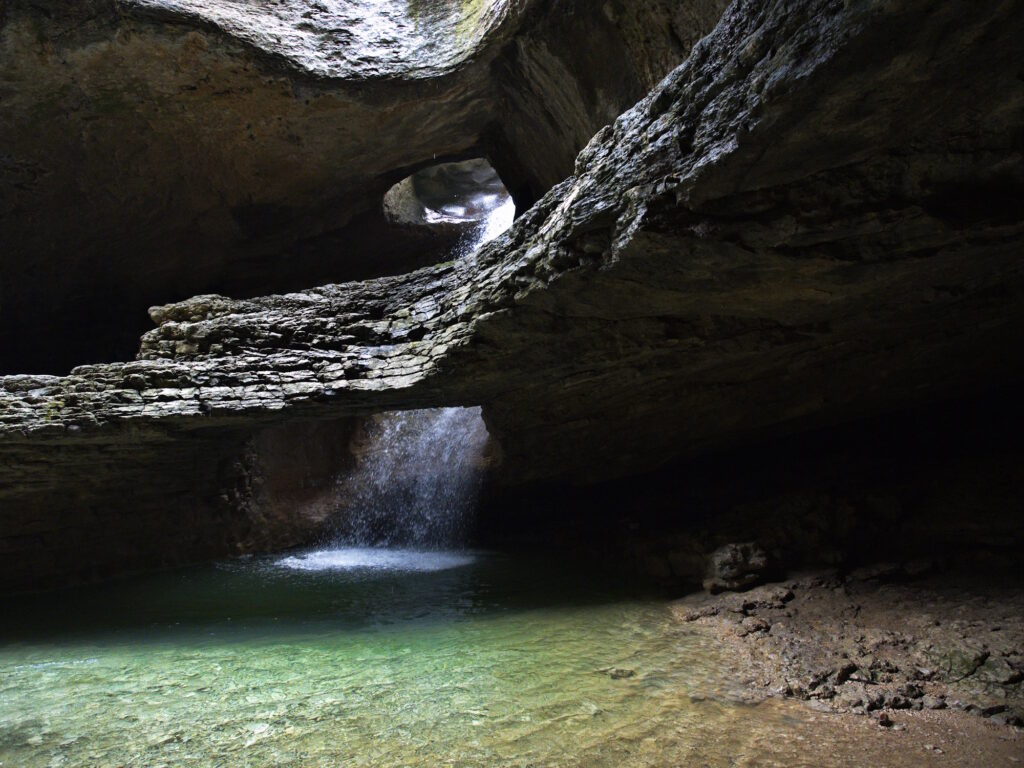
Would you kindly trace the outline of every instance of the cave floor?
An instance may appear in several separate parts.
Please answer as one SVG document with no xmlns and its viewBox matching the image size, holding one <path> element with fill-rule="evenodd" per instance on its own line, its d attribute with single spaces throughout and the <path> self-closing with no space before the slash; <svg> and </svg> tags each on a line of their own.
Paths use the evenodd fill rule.
<svg viewBox="0 0 1024 768">
<path fill-rule="evenodd" d="M 767 766 L 821 768 L 903 768 L 907 766 L 941 766 L 945 768 L 992 768 L 1024 764 L 1024 737 L 1018 729 L 1001 725 L 957 711 L 902 711 L 892 716 L 894 727 L 882 728 L 874 719 L 828 709 L 816 709 L 793 699 L 770 698 L 751 706 L 747 718 L 740 721 L 749 729 L 746 740 L 727 765 L 748 768 Z"/>
<path fill-rule="evenodd" d="M 825 714 L 829 732 L 861 733 L 866 754 L 878 747 L 892 754 L 860 759 L 853 764 L 893 765 L 930 762 L 929 755 L 945 765 L 1010 765 L 1024 762 L 1021 714 L 1024 710 L 1024 600 L 1017 573 L 1001 577 L 983 571 L 932 573 L 928 562 L 903 565 L 878 565 L 860 569 L 842 578 L 833 571 L 807 573 L 738 593 L 694 594 L 672 604 L 677 619 L 723 649 L 732 675 L 750 702 L 781 701 Z"/>
</svg>

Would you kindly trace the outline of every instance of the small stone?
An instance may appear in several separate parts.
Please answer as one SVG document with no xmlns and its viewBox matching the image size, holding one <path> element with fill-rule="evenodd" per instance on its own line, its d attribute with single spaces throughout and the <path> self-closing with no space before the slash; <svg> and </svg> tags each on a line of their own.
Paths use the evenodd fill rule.
<svg viewBox="0 0 1024 768">
<path fill-rule="evenodd" d="M 739 632 L 740 636 L 746 636 L 751 634 L 767 632 L 771 626 L 769 622 L 762 618 L 758 617 L 748 616 L 743 619 L 740 623 L 740 628 Z"/>
<path fill-rule="evenodd" d="M 899 694 L 886 694 L 884 698 L 884 706 L 893 709 L 905 709 L 910 708 L 911 705 L 909 700 L 905 697 Z"/>
<path fill-rule="evenodd" d="M 850 683 L 842 686 L 839 690 L 839 697 L 842 704 L 849 707 L 854 710 L 858 710 L 866 711 L 869 701 L 863 685 L 855 683 Z"/>
<path fill-rule="evenodd" d="M 885 706 L 886 700 L 885 694 L 881 691 L 875 690 L 873 691 L 868 691 L 866 695 L 867 701 L 866 709 L 869 711 L 878 710 Z"/>
<path fill-rule="evenodd" d="M 900 687 L 899 692 L 900 694 L 909 699 L 915 699 L 923 697 L 923 689 L 918 685 L 914 683 L 907 683 Z"/>
<path fill-rule="evenodd" d="M 837 667 L 835 674 L 835 680 L 836 686 L 845 682 L 852 674 L 857 671 L 857 665 L 851 662 L 847 662 Z"/>
<path fill-rule="evenodd" d="M 879 726 L 887 728 L 893 727 L 894 723 L 891 719 L 887 713 L 883 712 L 878 715 L 877 722 Z"/>
<path fill-rule="evenodd" d="M 615 667 L 610 669 L 608 673 L 611 678 L 616 680 L 621 679 L 633 678 L 636 674 L 635 670 Z"/>
</svg>

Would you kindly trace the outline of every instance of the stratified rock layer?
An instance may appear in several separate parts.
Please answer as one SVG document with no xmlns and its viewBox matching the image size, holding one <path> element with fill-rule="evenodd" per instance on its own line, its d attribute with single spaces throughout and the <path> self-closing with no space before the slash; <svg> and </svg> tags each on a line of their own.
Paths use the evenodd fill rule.
<svg viewBox="0 0 1024 768">
<path fill-rule="evenodd" d="M 158 327 L 144 337 L 138 362 L 79 368 L 69 377 L 9 377 L 1 381 L 4 530 L 91 502 L 121 515 L 124 487 L 143 486 L 158 473 L 172 495 L 194 498 L 190 475 L 162 458 L 185 445 L 205 468 L 206 444 L 226 452 L 246 435 L 288 419 L 318 421 L 386 409 L 478 403 L 504 454 L 503 475 L 508 483 L 551 478 L 580 482 L 638 471 L 702 449 L 891 408 L 1016 376 L 1021 363 L 1024 277 L 1021 266 L 1024 89 L 1013 53 L 1024 10 L 1019 3 L 953 4 L 909 0 L 885 5 L 802 0 L 791 2 L 735 2 L 688 59 L 637 105 L 598 133 L 577 158 L 574 173 L 543 196 L 509 231 L 471 258 L 401 276 L 242 301 L 207 295 L 151 310 Z M 101 455 L 116 474 L 93 470 Z M 84 473 L 97 481 L 83 490 Z"/>
<path fill-rule="evenodd" d="M 0 373 L 64 373 L 76 364 L 131 359 L 149 306 L 214 291 L 247 297 L 399 272 L 424 264 L 415 244 L 382 246 L 381 198 L 391 186 L 424 164 L 484 155 L 521 187 L 520 204 L 528 204 L 571 169 L 573 158 L 595 131 L 633 103 L 688 52 L 657 2 L 635 4 L 632 31 L 620 33 L 597 4 L 579 2 L 480 0 L 452 4 L 436 0 L 322 3 L 215 0 L 13 0 L 0 9 L 0 257 Z M 503 89 L 521 86 L 493 75 L 510 55 L 527 64 L 536 54 L 570 62 L 591 33 L 602 35 L 605 66 L 620 73 L 594 97 L 573 98 L 574 129 L 564 134 L 548 131 L 547 150 L 559 161 L 543 171 L 517 157 L 538 114 L 509 108 Z M 576 67 L 567 81 L 563 70 L 535 73 L 530 86 L 539 102 L 551 102 L 562 90 L 590 94 L 606 71 Z M 693 2 L 687 41 L 709 31 L 724 3 Z M 539 27 L 554 12 L 575 18 L 579 33 L 556 40 Z M 659 56 L 640 71 L 634 67 L 637 28 Z M 530 29 L 532 49 L 519 53 L 513 40 Z"/>
</svg>

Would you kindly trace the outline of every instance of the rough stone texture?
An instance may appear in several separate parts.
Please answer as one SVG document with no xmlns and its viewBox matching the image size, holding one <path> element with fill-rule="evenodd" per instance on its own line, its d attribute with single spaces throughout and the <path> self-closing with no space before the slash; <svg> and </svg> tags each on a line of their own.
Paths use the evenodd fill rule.
<svg viewBox="0 0 1024 768">
<path fill-rule="evenodd" d="M 582 12 L 587 6 L 567 0 L 546 3 L 491 68 L 498 84 L 500 111 L 503 115 L 529 115 L 527 120 L 503 120 L 492 135 L 495 156 L 503 159 L 499 171 L 521 210 L 529 206 L 549 189 L 572 173 L 576 155 L 598 130 L 615 120 L 623 110 L 622 99 L 628 95 L 629 106 L 642 97 L 689 53 L 694 44 L 710 30 L 728 4 L 726 0 L 613 0 L 589 5 L 599 13 Z"/>
<path fill-rule="evenodd" d="M 12 483 L 7 467 L 0 491 L 0 552 L 5 589 L 39 589 L 116 576 L 131 570 L 152 570 L 194 561 L 310 543 L 327 530 L 330 514 L 336 510 L 335 478 L 352 462 L 347 446 L 354 424 L 348 419 L 275 425 L 262 429 L 191 434 L 187 440 L 128 432 L 68 448 L 56 445 L 29 461 L 17 460 L 18 479 Z"/>
<path fill-rule="evenodd" d="M 319 77 L 349 80 L 396 79 L 416 80 L 446 75 L 476 54 L 488 38 L 500 33 L 500 26 L 530 4 L 505 0 L 470 0 L 455 3 L 444 0 L 410 0 L 406 2 L 369 3 L 358 0 L 337 0 L 327 3 L 311 3 L 300 0 L 249 0 L 127 0 L 125 7 L 147 11 L 172 21 L 186 20 L 213 27 L 300 70 Z"/>
<path fill-rule="evenodd" d="M 1024 87 L 1014 53 L 1024 11 L 1018 2 L 944 3 L 911 0 L 882 4 L 797 0 L 766 3 L 737 0 L 687 60 L 634 107 L 599 132 L 577 158 L 574 171 L 476 257 L 402 276 L 245 301 L 207 295 L 152 310 L 158 327 L 144 337 L 138 362 L 81 367 L 68 377 L 10 377 L 0 380 L 1 502 L 25 519 L 68 512 L 67 491 L 52 495 L 52 477 L 86 473 L 103 478 L 103 488 L 86 495 L 120 507 L 118 489 L 166 472 L 167 444 L 256 429 L 286 418 L 331 418 L 386 409 L 452 404 L 482 404 L 489 428 L 501 445 L 507 482 L 552 478 L 582 482 L 641 470 L 709 447 L 870 413 L 1016 376 L 1021 363 L 1024 283 L 1021 265 Z M 98 451 L 120 470 L 108 477 L 93 469 Z M 178 493 L 187 493 L 190 478 L 178 476 Z M 49 464 L 35 476 L 24 468 Z"/>
<path fill-rule="evenodd" d="M 912 563 L 909 568 L 892 565 L 837 577 L 835 573 L 809 574 L 781 583 L 762 586 L 745 593 L 711 597 L 691 596 L 674 604 L 677 614 L 730 649 L 737 673 L 747 679 L 752 697 L 785 696 L 827 703 L 831 707 L 860 714 L 874 713 L 884 727 L 893 726 L 888 711 L 954 708 L 1010 725 L 1024 725 L 1024 655 L 1024 625 L 1019 585 L 1009 581 L 1000 586 L 971 574 L 951 574 L 923 583 L 912 581 L 919 574 Z"/>
<path fill-rule="evenodd" d="M 250 296 L 399 272 L 424 263 L 412 247 L 380 248 L 380 202 L 388 188 L 417 168 L 439 160 L 491 155 L 500 170 L 543 192 L 553 179 L 536 180 L 536 168 L 516 165 L 520 123 L 533 124 L 536 114 L 507 112 L 500 82 L 492 73 L 511 52 L 515 35 L 544 21 L 552 6 L 586 23 L 582 31 L 600 30 L 605 39 L 621 37 L 597 4 L 548 0 L 448 2 L 428 0 L 363 3 L 341 0 L 323 3 L 215 0 L 11 0 L 0 9 L 0 175 L 0 373 L 64 373 L 76 364 L 130 359 L 146 323 L 146 307 L 213 291 Z M 585 129 L 551 137 L 563 159 L 554 179 L 567 174 L 574 156 L 596 130 L 629 106 L 685 56 L 655 3 L 637 4 L 634 24 L 662 54 L 640 73 L 628 64 L 635 57 L 620 39 L 605 61 L 622 74 L 604 92 L 599 115 L 588 102 L 573 103 Z M 575 84 L 554 74 L 536 86 L 548 93 L 595 87 L 593 81 Z M 717 18 L 694 3 L 690 41 L 707 31 Z M 552 40 L 539 33 L 539 45 L 586 51 L 585 36 Z"/>
<path fill-rule="evenodd" d="M 728 590 L 741 590 L 752 586 L 763 579 L 768 566 L 767 556 L 763 549 L 754 542 L 725 544 L 710 554 L 708 570 L 703 587 L 713 594 Z"/>
</svg>

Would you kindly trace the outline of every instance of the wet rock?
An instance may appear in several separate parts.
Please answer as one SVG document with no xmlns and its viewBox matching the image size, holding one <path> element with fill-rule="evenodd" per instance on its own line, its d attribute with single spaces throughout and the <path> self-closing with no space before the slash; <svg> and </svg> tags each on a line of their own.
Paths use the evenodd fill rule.
<svg viewBox="0 0 1024 768">
<path fill-rule="evenodd" d="M 909 699 L 917 699 L 923 697 L 923 690 L 920 685 L 913 683 L 907 683 L 901 686 L 898 689 L 899 694 Z"/>
<path fill-rule="evenodd" d="M 834 681 L 836 685 L 841 685 L 857 671 L 857 665 L 851 662 L 844 662 L 835 670 L 834 677 Z"/>
<path fill-rule="evenodd" d="M 741 598 L 741 607 L 744 612 L 749 612 L 768 609 L 781 609 L 795 597 L 792 590 L 786 587 L 777 586 L 765 587 L 756 587 L 743 594 Z"/>
<path fill-rule="evenodd" d="M 911 709 L 913 705 L 911 700 L 899 693 L 895 693 L 885 692 L 883 700 L 883 706 L 890 709 Z"/>
<path fill-rule="evenodd" d="M 678 2 L 668 13 L 658 0 L 630 3 L 628 25 L 612 23 L 598 5 L 575 1 L 557 9 L 539 2 L 434 3 L 425 15 L 414 4 L 338 2 L 315 8 L 298 0 L 238 4 L 229 0 L 113 0 L 25 2 L 13 0 L 0 17 L 0 78 L 5 84 L 4 114 L 0 119 L 0 199 L 22 215 L 1 218 L 0 372 L 66 371 L 77 364 L 132 358 L 147 307 L 215 290 L 246 297 L 411 270 L 443 259 L 433 238 L 396 233 L 380 212 L 383 194 L 402 176 L 438 158 L 493 157 L 525 208 L 572 171 L 574 159 L 593 134 L 630 106 L 687 56 L 690 46 L 712 29 L 726 0 Z"/>
<path fill-rule="evenodd" d="M 748 588 L 763 580 L 768 564 L 766 552 L 753 542 L 727 544 L 714 551 L 709 558 L 708 572 L 703 584 L 705 589 L 714 594 L 724 591 L 733 591 Z"/>
<path fill-rule="evenodd" d="M 990 652 L 982 648 L 964 645 L 952 648 L 938 656 L 938 669 L 947 681 L 960 681 L 972 676 L 976 673 L 989 658 Z"/>
<path fill-rule="evenodd" d="M 701 630 L 717 630 L 717 636 L 737 657 L 749 659 L 751 677 L 765 681 L 761 684 L 775 695 L 822 702 L 855 714 L 947 708 L 1013 725 L 1023 698 L 1017 684 L 996 684 L 982 678 L 980 659 L 1006 659 L 1012 669 L 1018 660 L 1011 650 L 1024 634 L 1024 626 L 1019 619 L 1000 618 L 999 644 L 982 651 L 981 637 L 992 643 L 992 614 L 1004 617 L 1018 611 L 1020 598 L 992 588 L 977 596 L 958 587 L 958 577 L 945 582 L 942 590 L 929 583 L 898 581 L 881 588 L 873 586 L 858 593 L 857 611 L 850 613 L 848 594 L 831 580 L 806 577 L 787 584 L 777 599 L 766 599 L 778 586 L 766 584 L 747 593 L 702 597 L 704 609 L 718 606 L 718 613 L 707 612 Z M 948 677 L 920 664 L 921 660 L 936 655 L 948 658 L 950 637 L 958 640 L 953 649 L 960 657 L 975 652 L 966 668 L 978 667 L 975 673 L 963 679 Z M 770 625 L 768 631 L 746 631 L 761 626 L 760 619 Z M 918 610 L 926 602 L 929 611 Z"/>
<path fill-rule="evenodd" d="M 1004 657 L 993 657 L 989 656 L 974 671 L 974 676 L 981 681 L 1005 685 L 1020 683 L 1024 678 L 1024 674 L 1019 667 Z M 977 656 L 972 662 L 976 660 Z"/>
<path fill-rule="evenodd" d="M 770 629 L 771 625 L 768 621 L 762 618 L 749 616 L 742 619 L 739 632 L 741 636 L 767 632 Z"/>
<path fill-rule="evenodd" d="M 715 605 L 708 605 L 685 611 L 682 615 L 684 620 L 692 622 L 700 619 L 719 615 L 721 608 Z"/>
<path fill-rule="evenodd" d="M 1001 704 L 997 705 L 989 705 L 980 708 L 980 714 L 984 717 L 990 717 L 1007 711 L 1006 705 Z"/>
<path fill-rule="evenodd" d="M 838 698 L 843 705 L 852 708 L 859 708 L 865 711 L 874 711 L 883 708 L 886 703 L 885 692 L 874 687 L 858 683 L 846 683 L 839 688 Z"/>
</svg>

